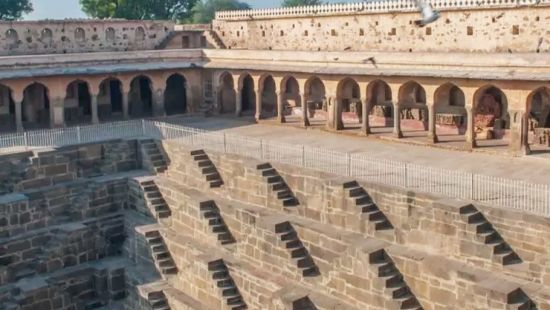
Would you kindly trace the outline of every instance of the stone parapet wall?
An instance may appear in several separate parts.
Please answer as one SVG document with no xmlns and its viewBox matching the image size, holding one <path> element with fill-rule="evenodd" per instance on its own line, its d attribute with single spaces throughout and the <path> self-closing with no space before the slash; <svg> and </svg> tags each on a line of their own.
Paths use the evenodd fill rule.
<svg viewBox="0 0 550 310">
<path fill-rule="evenodd" d="M 223 12 L 218 13 L 220 18 L 213 21 L 213 28 L 227 48 L 236 49 L 268 50 L 317 51 L 365 51 L 420 52 L 483 52 L 544 53 L 550 51 L 550 42 L 546 35 L 546 25 L 550 19 L 550 14 L 546 3 L 539 5 L 523 5 L 518 6 L 514 3 L 478 8 L 479 2 L 471 1 L 462 2 L 471 8 L 454 7 L 449 10 L 442 8 L 441 18 L 435 23 L 422 28 L 414 26 L 414 21 L 420 18 L 411 1 L 407 3 L 408 9 L 402 10 L 400 5 L 395 5 L 394 8 L 370 11 L 361 9 L 363 4 L 326 5 L 330 9 L 323 13 L 289 14 L 285 12 L 317 10 L 313 8 L 303 8 L 261 11 Z M 391 1 L 375 1 L 365 4 L 369 6 L 392 6 Z M 442 6 L 449 2 L 441 1 Z"/>
<path fill-rule="evenodd" d="M 115 20 L 111 21 L 93 20 L 65 20 L 61 21 L 40 21 L 0 22 L 0 55 L 62 54 L 69 53 L 97 52 L 106 51 L 121 51 L 148 50 L 153 49 L 165 39 L 174 29 L 174 23 L 169 21 L 137 21 Z"/>
</svg>

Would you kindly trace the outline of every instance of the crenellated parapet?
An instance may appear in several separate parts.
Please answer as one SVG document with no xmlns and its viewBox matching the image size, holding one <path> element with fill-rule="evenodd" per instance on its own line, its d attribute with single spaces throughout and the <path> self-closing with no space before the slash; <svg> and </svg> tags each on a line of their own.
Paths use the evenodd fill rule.
<svg viewBox="0 0 550 310">
<path fill-rule="evenodd" d="M 345 15 L 387 13 L 410 12 L 418 10 L 416 3 L 411 0 L 389 0 L 387 1 L 376 1 L 352 3 L 328 4 L 313 6 L 304 6 L 284 8 L 224 11 L 216 12 L 215 18 L 218 20 L 233 20 L 264 19 L 285 18 L 292 17 Z M 436 9 L 443 11 L 452 10 L 464 10 L 504 8 L 511 8 L 523 6 L 539 6 L 550 5 L 550 0 L 519 0 L 517 1 L 507 0 L 429 0 L 425 2 L 429 2 Z"/>
</svg>

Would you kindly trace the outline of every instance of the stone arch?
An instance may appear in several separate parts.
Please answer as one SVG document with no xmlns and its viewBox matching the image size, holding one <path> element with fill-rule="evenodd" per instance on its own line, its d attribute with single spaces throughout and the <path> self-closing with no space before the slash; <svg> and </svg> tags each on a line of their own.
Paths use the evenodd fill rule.
<svg viewBox="0 0 550 310">
<path fill-rule="evenodd" d="M 46 44 L 51 44 L 53 40 L 53 35 L 52 30 L 48 28 L 44 28 L 41 32 L 41 41 Z"/>
<path fill-rule="evenodd" d="M 304 86 L 304 90 L 307 100 L 308 113 L 309 118 L 314 118 L 319 116 L 323 116 L 326 118 L 327 107 L 326 96 L 326 89 L 325 85 L 321 79 L 316 76 L 312 76 L 305 82 Z"/>
<path fill-rule="evenodd" d="M 7 42 L 11 45 L 15 45 L 19 43 L 18 42 L 19 40 L 17 31 L 14 29 L 11 28 L 7 30 L 5 34 Z"/>
<path fill-rule="evenodd" d="M 417 81 L 409 81 L 402 85 L 399 90 L 398 99 L 398 104 L 400 108 L 400 116 L 404 126 L 402 127 L 408 127 L 414 130 L 428 130 L 429 115 L 428 117 L 426 91 Z"/>
<path fill-rule="evenodd" d="M 389 127 L 393 127 L 393 114 L 392 91 L 389 85 L 384 80 L 376 80 L 369 83 L 367 87 L 368 113 L 369 118 L 372 114 L 373 121 L 369 123 L 374 127 L 378 126 Z"/>
<path fill-rule="evenodd" d="M 130 84 L 130 91 L 128 95 L 129 99 L 129 116 L 135 118 L 144 117 L 148 117 L 152 116 L 153 110 L 153 98 L 152 79 L 144 75 L 140 75 L 134 78 L 133 78 Z"/>
<path fill-rule="evenodd" d="M 187 92 L 186 85 L 187 83 L 185 78 L 182 74 L 176 73 L 168 77 L 166 81 L 166 87 L 164 93 L 164 105 L 165 111 L 167 115 L 182 114 L 187 113 Z"/>
<path fill-rule="evenodd" d="M 88 83 L 82 80 L 75 80 L 68 84 L 66 90 L 66 94 L 64 102 L 64 119 L 67 124 L 76 124 L 86 122 L 91 122 L 92 113 L 90 89 Z"/>
<path fill-rule="evenodd" d="M 25 128 L 47 128 L 50 124 L 50 105 L 49 90 L 45 85 L 35 82 L 26 87 L 23 92 L 22 111 L 22 119 Z"/>
<path fill-rule="evenodd" d="M 361 121 L 362 114 L 361 91 L 359 85 L 356 80 L 349 78 L 345 78 L 340 81 L 337 87 L 337 103 L 338 105 L 336 117 L 339 125 L 336 127 L 343 127 L 344 123 L 348 120 L 356 123 Z"/>
<path fill-rule="evenodd" d="M 12 94 L 12 90 L 7 86 L 0 84 L 0 131 L 13 131 L 16 127 L 15 104 Z"/>
<path fill-rule="evenodd" d="M 105 33 L 106 41 L 110 42 L 114 42 L 116 37 L 116 32 L 114 28 L 110 27 L 108 27 L 105 31 Z"/>
<path fill-rule="evenodd" d="M 451 134 L 455 134 L 464 135 L 466 131 L 467 121 L 467 116 L 465 95 L 461 88 L 451 82 L 444 84 L 437 88 L 434 94 L 434 107 L 436 115 L 436 123 L 440 128 L 441 133 L 450 135 Z"/>
<path fill-rule="evenodd" d="M 506 131 L 509 127 L 509 121 L 507 97 L 501 89 L 493 85 L 486 85 L 478 89 L 474 95 L 474 125 L 477 139 L 482 140 L 502 139 L 506 138 Z"/>
<path fill-rule="evenodd" d="M 145 29 L 142 27 L 140 26 L 136 28 L 135 33 L 135 39 L 140 42 L 145 40 L 146 35 L 145 33 Z"/>
<path fill-rule="evenodd" d="M 236 108 L 236 97 L 234 81 L 233 76 L 229 72 L 225 72 L 220 76 L 219 83 L 218 97 L 219 109 L 220 113 L 227 113 L 229 112 L 234 113 Z"/>
<path fill-rule="evenodd" d="M 242 79 L 241 100 L 241 104 L 242 112 L 255 112 L 256 108 L 256 97 L 254 81 L 250 74 L 246 74 Z"/>
<path fill-rule="evenodd" d="M 77 27 L 79 28 L 76 28 L 74 33 L 75 41 L 81 43 L 85 41 L 86 37 L 85 31 L 83 28 Z"/>
<path fill-rule="evenodd" d="M 101 82 L 99 87 L 98 102 L 98 117 L 100 120 L 119 119 L 123 117 L 123 86 L 121 81 L 113 77 L 109 77 Z"/>
<path fill-rule="evenodd" d="M 281 82 L 281 86 L 280 88 L 283 93 L 284 105 L 284 110 L 285 114 L 292 114 L 294 109 L 294 108 L 301 107 L 302 105 L 301 101 L 300 86 L 297 80 L 292 76 L 286 76 Z"/>
<path fill-rule="evenodd" d="M 542 86 L 536 89 L 528 96 L 527 101 L 528 129 L 528 143 L 531 144 L 543 145 L 550 148 L 550 88 Z"/>
<path fill-rule="evenodd" d="M 261 105 L 262 107 L 262 113 L 266 118 L 273 117 L 277 116 L 277 89 L 275 81 L 272 75 L 265 75 L 260 78 L 261 99 L 262 103 Z"/>
</svg>

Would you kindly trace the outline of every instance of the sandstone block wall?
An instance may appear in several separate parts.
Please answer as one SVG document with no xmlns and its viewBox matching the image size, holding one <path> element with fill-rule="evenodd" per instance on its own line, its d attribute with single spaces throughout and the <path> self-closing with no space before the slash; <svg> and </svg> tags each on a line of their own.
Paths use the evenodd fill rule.
<svg viewBox="0 0 550 310">
<path fill-rule="evenodd" d="M 413 10 L 398 11 L 399 5 L 388 11 L 371 12 L 361 9 L 338 13 L 338 8 L 334 9 L 332 14 L 299 14 L 282 14 L 273 9 L 273 14 L 264 14 L 253 18 L 245 16 L 234 18 L 223 16 L 213 21 L 213 28 L 226 46 L 233 49 L 239 49 L 325 51 L 385 51 L 416 52 L 516 52 L 542 53 L 550 51 L 550 40 L 547 36 L 545 25 L 550 21 L 550 12 L 545 5 L 526 7 L 490 8 L 484 9 L 475 8 L 462 9 L 456 4 L 458 8 L 448 9 L 443 8 L 440 19 L 435 23 L 422 28 L 416 27 L 413 22 L 419 18 L 419 14 Z"/>
<path fill-rule="evenodd" d="M 41 21 L 7 22 L 0 23 L 0 55 L 54 54 L 91 52 L 114 51 L 148 50 L 153 49 L 163 41 L 174 29 L 174 24 L 169 21 L 137 21 L 115 20 L 111 21 L 89 20 L 66 20 L 62 21 Z"/>
<path fill-rule="evenodd" d="M 413 293 L 425 309 L 504 309 L 520 300 L 532 300 L 540 310 L 549 308 L 548 272 L 544 262 L 548 255 L 546 250 L 529 242 L 529 237 L 535 240 L 548 234 L 548 220 L 511 210 L 504 210 L 483 205 L 475 205 L 522 260 L 518 265 L 501 265 L 490 257 L 491 248 L 478 239 L 475 230 L 461 212 L 468 202 L 451 200 L 368 182 L 359 182 L 391 223 L 394 229 L 382 231 L 374 229 L 342 187 L 349 179 L 300 168 L 272 163 L 301 203 L 295 208 L 283 207 L 256 168 L 262 162 L 237 156 L 207 152 L 222 177 L 224 184 L 221 189 L 210 189 L 199 168 L 188 154 L 192 150 L 175 142 L 164 142 L 163 146 L 170 159 L 171 164 L 166 174 L 158 180 L 159 186 L 174 212 L 171 230 L 184 232 L 191 241 L 186 241 L 186 251 L 179 249 L 182 245 L 177 233 L 165 236 L 176 257 L 205 246 L 220 250 L 206 260 L 221 257 L 227 260 L 245 300 L 256 308 L 268 301 L 270 305 L 286 305 L 289 299 L 295 301 L 304 296 L 289 297 L 282 287 L 269 286 L 281 277 L 285 279 L 286 286 L 298 286 L 300 291 L 314 292 L 315 304 L 331 305 L 332 297 L 351 308 L 386 309 L 394 303 L 377 276 L 377 269 L 368 261 L 379 251 L 383 251 L 395 264 Z M 320 270 L 320 278 L 303 279 L 279 239 L 275 227 L 282 222 L 290 222 Z M 199 210 L 200 202 L 208 199 L 215 200 L 225 222 L 236 241 L 235 245 L 219 246 Z M 180 289 L 194 297 L 200 296 L 188 291 L 182 285 Z M 192 259 L 179 262 L 183 269 Z M 257 269 L 265 270 L 270 276 L 262 275 Z M 195 270 L 195 277 L 203 272 Z"/>
</svg>

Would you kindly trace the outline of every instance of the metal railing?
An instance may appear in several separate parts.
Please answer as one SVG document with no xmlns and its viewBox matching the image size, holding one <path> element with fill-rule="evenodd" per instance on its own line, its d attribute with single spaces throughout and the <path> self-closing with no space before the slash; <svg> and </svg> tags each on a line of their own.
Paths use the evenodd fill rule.
<svg viewBox="0 0 550 310">
<path fill-rule="evenodd" d="M 113 139 L 147 137 L 162 140 L 176 140 L 197 149 L 205 149 L 250 157 L 268 162 L 278 162 L 368 181 L 372 181 L 417 191 L 431 193 L 449 197 L 478 201 L 500 207 L 517 209 L 544 216 L 550 216 L 550 186 L 545 184 L 536 184 L 523 181 L 437 168 L 383 159 L 360 153 L 346 153 L 328 149 L 283 143 L 218 132 L 207 131 L 159 121 L 147 120 L 128 121 L 76 127 L 0 135 L 0 152 L 16 148 L 55 147 L 104 141 Z"/>
</svg>

